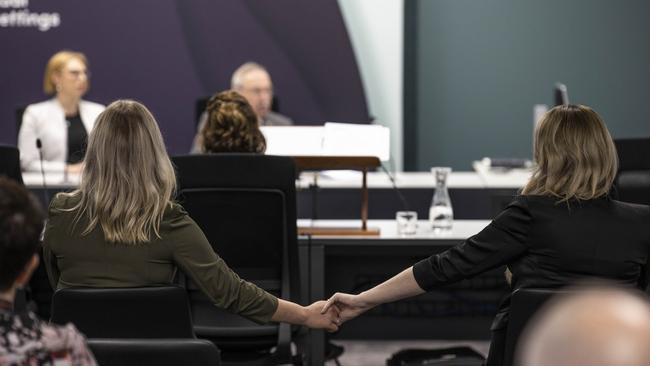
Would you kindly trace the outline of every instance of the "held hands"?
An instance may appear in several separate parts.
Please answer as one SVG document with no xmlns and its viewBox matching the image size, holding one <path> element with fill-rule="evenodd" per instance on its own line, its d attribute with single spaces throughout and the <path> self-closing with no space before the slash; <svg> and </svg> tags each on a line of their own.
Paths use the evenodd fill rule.
<svg viewBox="0 0 650 366">
<path fill-rule="evenodd" d="M 326 329 L 329 332 L 334 332 L 338 330 L 338 327 L 341 322 L 339 316 L 339 310 L 337 306 L 329 306 L 328 309 L 324 309 L 324 306 L 327 306 L 325 301 L 322 300 L 305 307 L 306 311 L 306 320 L 304 324 L 310 328 Z"/>
<path fill-rule="evenodd" d="M 363 299 L 363 294 L 354 295 L 343 293 L 335 293 L 325 304 L 321 311 L 324 313 L 328 312 L 334 309 L 338 309 L 338 322 L 336 323 L 338 326 L 372 308 L 374 305 L 368 302 Z"/>
</svg>

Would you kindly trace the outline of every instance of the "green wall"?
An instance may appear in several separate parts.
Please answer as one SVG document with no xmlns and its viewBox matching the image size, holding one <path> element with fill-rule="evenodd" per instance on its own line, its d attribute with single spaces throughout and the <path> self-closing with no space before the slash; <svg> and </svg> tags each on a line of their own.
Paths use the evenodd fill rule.
<svg viewBox="0 0 650 366">
<path fill-rule="evenodd" d="M 471 162 L 484 156 L 530 158 L 532 142 L 532 112 L 534 104 L 553 104 L 553 85 L 559 80 L 567 85 L 571 102 L 589 105 L 601 114 L 614 137 L 650 136 L 650 1 L 562 0 L 406 0 L 405 18 L 405 165 L 408 170 L 426 170 L 433 165 L 448 165 L 457 170 L 471 170 Z"/>
</svg>

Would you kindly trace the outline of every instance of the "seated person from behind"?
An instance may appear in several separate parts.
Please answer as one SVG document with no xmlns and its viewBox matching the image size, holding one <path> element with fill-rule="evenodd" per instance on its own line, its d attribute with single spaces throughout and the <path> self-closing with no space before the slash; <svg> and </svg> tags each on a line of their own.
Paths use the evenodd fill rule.
<svg viewBox="0 0 650 366">
<path fill-rule="evenodd" d="M 512 273 L 512 291 L 523 288 L 560 288 L 584 279 L 598 278 L 611 280 L 620 285 L 645 289 L 648 284 L 648 263 L 650 251 L 650 232 L 647 228 L 650 221 L 650 207 L 613 200 L 608 194 L 616 175 L 618 161 L 615 147 L 603 120 L 589 107 L 577 105 L 561 105 L 547 112 L 535 131 L 534 154 L 536 165 L 532 176 L 520 196 L 516 197 L 487 227 L 461 244 L 419 262 L 383 283 L 356 295 L 337 293 L 330 299 L 329 304 L 338 304 L 343 322 L 381 304 L 406 298 L 506 265 Z M 486 366 L 502 365 L 505 349 L 506 330 L 510 312 L 510 293 L 501 302 L 492 326 L 492 340 Z"/>
<path fill-rule="evenodd" d="M 89 80 L 88 61 L 83 53 L 69 51 L 61 51 L 51 57 L 46 67 L 44 79 L 44 90 L 47 95 L 54 95 L 53 99 L 30 105 L 25 109 L 18 138 L 18 144 L 22 169 L 26 171 L 40 171 L 41 167 L 36 140 L 40 139 L 42 144 L 43 166 L 44 171 L 63 172 L 78 173 L 81 169 L 88 135 L 92 129 L 97 117 L 104 109 L 103 105 L 81 99 L 89 89 Z"/>
<path fill-rule="evenodd" d="M 257 117 L 258 124 L 261 126 L 288 126 L 293 124 L 293 121 L 288 117 L 275 112 L 271 111 L 271 106 L 273 98 L 273 85 L 269 73 L 262 65 L 252 62 L 247 62 L 240 66 L 233 74 L 231 80 L 231 89 L 242 95 L 249 103 Z M 191 150 L 194 154 L 200 152 L 200 134 L 207 120 L 207 110 L 200 118 L 195 139 Z"/>
<path fill-rule="evenodd" d="M 207 120 L 200 133 L 201 151 L 205 153 L 256 153 L 263 154 L 266 149 L 266 142 L 264 136 L 259 128 L 255 113 L 246 99 L 236 92 L 232 91 L 225 91 L 217 94 L 210 99 L 207 106 Z"/>
<path fill-rule="evenodd" d="M 86 345 L 84 337 L 70 324 L 63 326 L 51 325 L 41 320 L 32 312 L 25 310 L 14 311 L 13 305 L 16 289 L 26 284 L 38 264 L 38 255 L 36 254 L 43 225 L 43 213 L 36 200 L 25 188 L 6 178 L 0 178 L 0 330 L 2 334 L 0 338 L 0 365 L 53 365 L 57 364 L 74 365 L 95 365 L 95 360 Z"/>
<path fill-rule="evenodd" d="M 176 187 L 176 177 L 156 121 L 147 108 L 138 102 L 121 100 L 113 103 L 100 115 L 90 136 L 81 183 L 78 189 L 70 193 L 60 193 L 52 200 L 44 236 L 43 255 L 49 278 L 54 288 L 77 287 L 129 287 L 171 285 L 178 267 L 187 274 L 211 300 L 215 305 L 259 323 L 275 321 L 336 330 L 337 312 L 321 315 L 319 307 L 325 302 L 317 302 L 307 307 L 277 298 L 256 286 L 239 278 L 215 252 L 201 230 L 180 205 L 173 201 Z"/>
</svg>

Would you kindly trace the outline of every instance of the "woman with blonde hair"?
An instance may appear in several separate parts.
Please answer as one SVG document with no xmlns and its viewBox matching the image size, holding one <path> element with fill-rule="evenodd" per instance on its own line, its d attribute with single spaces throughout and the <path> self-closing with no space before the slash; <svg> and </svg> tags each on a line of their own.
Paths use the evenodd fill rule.
<svg viewBox="0 0 650 366">
<path fill-rule="evenodd" d="M 324 310 L 333 305 L 338 305 L 342 322 L 349 320 L 378 305 L 417 295 L 434 288 L 468 278 L 505 264 L 512 273 L 511 286 L 513 291 L 524 288 L 558 288 L 586 278 L 599 278 L 611 280 L 624 286 L 645 288 L 649 281 L 646 277 L 650 247 L 650 231 L 646 228 L 650 219 L 650 207 L 614 201 L 608 195 L 617 171 L 617 154 L 611 137 L 603 121 L 593 110 L 585 106 L 568 105 L 555 107 L 546 114 L 536 130 L 534 152 L 536 164 L 532 177 L 523 190 L 486 228 L 459 245 L 423 260 L 376 287 L 356 295 L 337 293 L 330 298 Z M 492 341 L 486 365 L 502 365 L 510 300 L 510 293 L 502 302 L 492 325 Z"/>
<path fill-rule="evenodd" d="M 187 274 L 216 305 L 260 323 L 272 321 L 285 322 L 335 330 L 336 311 L 321 315 L 322 302 L 305 307 L 277 298 L 254 285 L 239 278 L 214 251 L 201 230 L 180 205 L 174 202 L 176 177 L 156 121 L 143 104 L 122 99 L 113 103 L 100 115 L 90 137 L 80 187 L 73 192 L 58 194 L 51 203 L 44 238 L 43 251 L 46 268 L 53 288 L 78 287 L 129 287 L 162 285 L 172 283 L 177 267 Z"/>
<path fill-rule="evenodd" d="M 45 94 L 54 97 L 50 100 L 30 105 L 25 109 L 18 138 L 18 145 L 22 169 L 28 171 L 37 171 L 41 169 L 40 154 L 42 154 L 44 171 L 77 173 L 81 170 L 88 135 L 92 129 L 97 117 L 104 109 L 103 105 L 81 99 L 89 89 L 89 75 L 87 58 L 83 53 L 70 51 L 60 51 L 51 57 L 46 67 L 43 86 Z M 37 147 L 37 140 L 41 142 Z"/>
</svg>

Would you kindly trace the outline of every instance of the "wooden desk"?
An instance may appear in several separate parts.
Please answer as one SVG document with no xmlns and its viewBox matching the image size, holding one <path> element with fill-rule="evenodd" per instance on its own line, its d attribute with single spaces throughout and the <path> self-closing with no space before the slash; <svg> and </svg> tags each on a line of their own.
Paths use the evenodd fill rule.
<svg viewBox="0 0 650 366">
<path fill-rule="evenodd" d="M 298 225 L 298 231 L 300 235 L 368 235 L 375 236 L 379 234 L 378 229 L 367 227 L 368 215 L 368 197 L 367 174 L 370 169 L 376 169 L 382 165 L 378 157 L 366 156 L 293 156 L 298 171 L 311 171 L 315 170 L 319 171 L 327 169 L 346 170 L 357 170 L 361 172 L 361 195 L 360 199 L 361 203 L 360 211 L 361 227 L 331 227 L 324 228 L 314 224 L 307 226 Z M 315 197 L 318 193 L 317 185 L 312 192 L 314 197 L 312 201 L 316 201 Z"/>
</svg>

